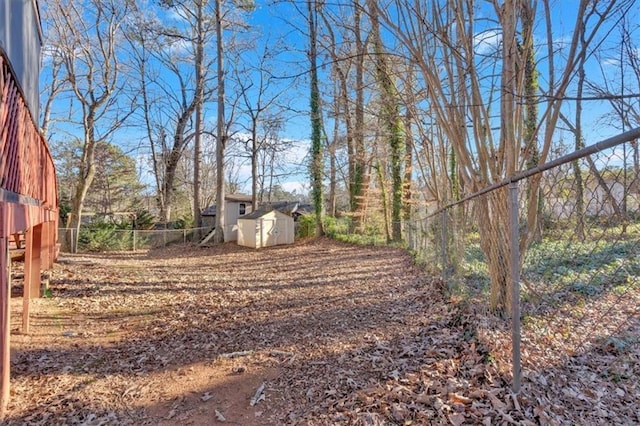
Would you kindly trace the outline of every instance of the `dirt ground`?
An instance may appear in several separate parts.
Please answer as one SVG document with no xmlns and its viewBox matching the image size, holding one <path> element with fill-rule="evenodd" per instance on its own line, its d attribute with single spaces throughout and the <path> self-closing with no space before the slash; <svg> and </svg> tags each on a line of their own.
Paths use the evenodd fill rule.
<svg viewBox="0 0 640 426">
<path fill-rule="evenodd" d="M 230 244 L 207 248 L 182 246 L 148 252 L 61 256 L 52 277 L 50 297 L 33 300 L 30 335 L 20 334 L 21 297 L 12 299 L 12 332 L 11 399 L 4 423 L 41 425 L 60 424 L 210 425 L 223 423 L 241 425 L 321 424 L 534 424 L 545 418 L 536 399 L 516 398 L 509 393 L 510 374 L 478 339 L 472 326 L 458 308 L 444 300 L 437 280 L 428 278 L 405 251 L 387 247 L 361 247 L 321 239 L 298 242 L 292 246 L 253 250 Z"/>
</svg>

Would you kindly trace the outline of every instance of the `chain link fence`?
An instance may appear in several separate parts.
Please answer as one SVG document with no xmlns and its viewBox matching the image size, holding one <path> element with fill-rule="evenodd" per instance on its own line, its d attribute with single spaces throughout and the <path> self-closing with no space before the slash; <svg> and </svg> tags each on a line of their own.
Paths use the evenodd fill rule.
<svg viewBox="0 0 640 426">
<path fill-rule="evenodd" d="M 544 372 L 553 366 L 567 365 L 577 374 L 572 378 L 563 378 L 570 396 L 579 399 L 578 389 L 593 388 L 595 382 L 621 396 L 635 392 L 625 379 L 640 374 L 632 350 L 640 345 L 640 157 L 638 149 L 639 128 L 564 156 L 560 156 L 537 168 L 522 172 L 434 212 L 417 212 L 418 219 L 403 222 L 404 241 L 417 259 L 429 272 L 441 275 L 450 297 L 464 304 L 475 319 L 477 338 L 492 348 L 492 360 L 513 377 L 513 391 L 519 392 L 523 377 L 545 387 Z M 134 250 L 163 247 L 175 243 L 198 242 L 210 229 L 197 228 L 184 230 L 111 230 L 108 235 L 91 234 L 99 231 L 81 231 L 77 251 Z M 330 234 L 347 235 L 352 241 L 370 244 L 387 244 L 379 232 L 354 235 L 347 221 L 326 224 Z M 72 229 L 61 229 L 59 234 L 63 248 L 74 235 Z"/>
<path fill-rule="evenodd" d="M 81 228 L 76 240 L 76 229 L 70 228 L 59 228 L 59 242 L 63 251 L 85 252 L 130 251 L 143 250 L 161 248 L 174 244 L 197 243 L 212 229 L 204 227 L 202 228 L 179 229 L 140 230 L 126 229 L 101 228 L 95 229 Z M 77 239 L 77 247 L 72 251 L 73 244 Z"/>
<path fill-rule="evenodd" d="M 478 336 L 496 350 L 492 356 L 513 374 L 513 391 L 519 392 L 522 375 L 544 384 L 544 371 L 551 366 L 571 364 L 574 371 L 583 372 L 566 381 L 570 390 L 572 381 L 591 381 L 583 387 L 592 388 L 599 374 L 607 375 L 619 396 L 627 394 L 619 381 L 632 376 L 631 349 L 640 343 L 640 164 L 636 140 L 640 135 L 640 128 L 566 156 L 562 156 L 536 169 L 522 173 L 421 218 L 404 223 L 406 242 L 419 261 L 432 272 L 440 274 L 451 296 L 465 303 L 477 319 Z M 604 373 L 589 363 L 596 356 L 612 358 L 601 364 Z"/>
</svg>

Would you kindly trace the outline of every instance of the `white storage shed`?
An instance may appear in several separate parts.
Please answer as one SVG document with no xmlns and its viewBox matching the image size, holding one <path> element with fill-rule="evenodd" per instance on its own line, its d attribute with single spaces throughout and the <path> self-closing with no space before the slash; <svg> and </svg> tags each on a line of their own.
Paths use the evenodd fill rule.
<svg viewBox="0 0 640 426">
<path fill-rule="evenodd" d="M 265 247 L 284 244 L 292 244 L 294 241 L 294 222 L 293 218 L 279 211 L 271 209 L 259 209 L 249 214 L 238 218 L 238 237 L 237 241 L 238 245 L 255 248 Z"/>
</svg>

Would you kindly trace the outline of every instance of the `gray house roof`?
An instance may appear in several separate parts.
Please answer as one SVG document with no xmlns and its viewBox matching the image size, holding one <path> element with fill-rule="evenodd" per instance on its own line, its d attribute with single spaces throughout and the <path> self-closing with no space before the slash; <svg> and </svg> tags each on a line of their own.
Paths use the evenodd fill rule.
<svg viewBox="0 0 640 426">
<path fill-rule="evenodd" d="M 274 210 L 277 210 L 284 213 L 290 214 L 295 213 L 298 209 L 299 205 L 299 201 L 277 201 L 279 202 L 266 203 L 263 207 L 270 207 Z"/>
<path fill-rule="evenodd" d="M 300 204 L 298 201 L 278 201 L 276 202 L 266 203 L 260 206 L 255 212 L 262 212 L 262 214 L 274 210 L 291 215 L 295 213 L 299 210 Z M 252 201 L 251 196 L 242 194 L 228 194 L 225 198 L 226 202 L 249 203 Z M 211 205 L 201 212 L 201 216 L 215 216 L 217 211 L 216 205 Z M 241 216 L 244 218 L 254 218 L 262 216 L 260 215 L 254 217 L 250 217 L 247 215 Z"/>
<path fill-rule="evenodd" d="M 236 194 L 232 193 L 226 195 L 225 198 L 226 201 L 237 202 L 252 202 L 252 198 L 251 195 L 241 194 Z"/>
</svg>

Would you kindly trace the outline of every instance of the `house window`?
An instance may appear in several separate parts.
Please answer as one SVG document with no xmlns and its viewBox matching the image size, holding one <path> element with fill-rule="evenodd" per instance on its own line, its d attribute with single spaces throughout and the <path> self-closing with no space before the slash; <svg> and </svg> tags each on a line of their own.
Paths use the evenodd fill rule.
<svg viewBox="0 0 640 426">
<path fill-rule="evenodd" d="M 239 206 L 239 215 L 244 215 L 246 212 L 246 204 L 244 203 L 240 203 Z"/>
</svg>

